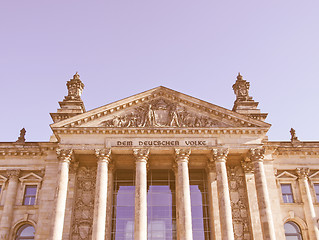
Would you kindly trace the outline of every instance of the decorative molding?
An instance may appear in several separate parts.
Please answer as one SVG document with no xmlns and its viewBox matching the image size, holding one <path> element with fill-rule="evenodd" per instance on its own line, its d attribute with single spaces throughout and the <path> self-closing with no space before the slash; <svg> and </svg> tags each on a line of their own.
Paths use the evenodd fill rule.
<svg viewBox="0 0 319 240">
<path fill-rule="evenodd" d="M 187 161 L 188 163 L 191 152 L 191 149 L 187 149 L 177 148 L 179 149 L 175 149 L 175 160 L 176 162 L 183 161 Z"/>
<path fill-rule="evenodd" d="M 213 161 L 222 162 L 226 162 L 229 151 L 229 149 L 227 148 L 215 148 L 213 149 L 212 150 L 212 157 Z"/>
<path fill-rule="evenodd" d="M 56 148 L 57 158 L 61 161 L 65 161 L 70 162 L 72 159 L 73 150 L 71 149 L 62 149 L 58 148 L 57 150 Z"/>
<path fill-rule="evenodd" d="M 6 171 L 8 179 L 14 178 L 18 178 L 20 174 L 21 170 L 19 169 L 10 169 Z"/>
<path fill-rule="evenodd" d="M 296 172 L 298 176 L 298 178 L 303 179 L 308 179 L 310 171 L 310 169 L 308 168 L 296 168 Z"/>
<path fill-rule="evenodd" d="M 106 148 L 102 149 L 95 149 L 95 155 L 98 159 L 100 161 L 106 161 L 108 164 L 111 160 L 111 149 L 109 148 Z"/>
<path fill-rule="evenodd" d="M 245 173 L 254 173 L 254 167 L 252 161 L 248 161 L 245 160 L 241 161 L 241 165 Z"/>
<path fill-rule="evenodd" d="M 263 161 L 264 157 L 265 149 L 263 148 L 252 148 L 249 150 L 248 157 L 252 160 L 250 161 L 256 162 Z"/>
<path fill-rule="evenodd" d="M 277 179 L 291 179 L 296 180 L 298 177 L 287 171 L 284 171 L 282 172 L 278 174 L 277 174 L 276 178 L 277 176 Z"/>
<path fill-rule="evenodd" d="M 133 154 L 137 162 L 138 161 L 143 161 L 147 162 L 148 161 L 149 153 L 150 152 L 149 149 L 145 148 L 135 148 L 137 149 L 133 149 Z"/>
<path fill-rule="evenodd" d="M 139 134 L 143 135 L 154 134 L 192 134 L 190 135 L 199 134 L 212 134 L 221 135 L 225 134 L 256 135 L 266 134 L 269 129 L 261 128 L 244 129 L 234 128 L 184 128 L 186 129 L 180 128 L 165 128 L 161 129 L 151 128 L 110 128 L 108 129 L 100 127 L 83 127 L 79 128 L 73 127 L 75 128 L 59 128 L 53 129 L 54 133 L 59 134 Z"/>
</svg>

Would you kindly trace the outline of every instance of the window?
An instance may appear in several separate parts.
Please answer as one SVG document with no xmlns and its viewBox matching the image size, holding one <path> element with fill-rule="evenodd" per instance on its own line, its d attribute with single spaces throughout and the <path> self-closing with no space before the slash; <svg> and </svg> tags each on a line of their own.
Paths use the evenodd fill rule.
<svg viewBox="0 0 319 240">
<path fill-rule="evenodd" d="M 288 222 L 284 224 L 284 225 L 286 240 L 302 240 L 301 232 L 299 227 L 296 223 L 292 222 Z"/>
<path fill-rule="evenodd" d="M 35 185 L 26 185 L 25 190 L 23 202 L 23 205 L 35 205 L 36 196 L 37 190 L 37 186 Z"/>
<path fill-rule="evenodd" d="M 319 201 L 319 183 L 315 183 L 314 186 L 315 193 L 316 195 L 316 199 L 318 203 Z"/>
<path fill-rule="evenodd" d="M 148 231 L 148 240 L 171 240 L 176 239 L 176 212 L 175 189 L 175 177 L 173 171 L 169 170 L 150 170 L 147 175 L 148 181 L 147 205 Z"/>
<path fill-rule="evenodd" d="M 292 190 L 291 184 L 281 184 L 281 188 L 283 200 L 284 203 L 294 203 L 293 195 Z"/>
<path fill-rule="evenodd" d="M 209 212 L 208 193 L 207 186 L 206 175 L 204 170 L 190 170 L 190 191 L 191 201 L 192 221 L 193 235 L 193 239 L 200 240 L 210 240 Z"/>
<path fill-rule="evenodd" d="M 134 240 L 134 219 L 135 197 L 135 178 L 134 171 L 124 170 L 117 170 L 115 173 L 114 183 L 113 202 L 112 228 L 112 240 Z"/>
<path fill-rule="evenodd" d="M 29 224 L 26 224 L 22 226 L 18 229 L 16 236 L 16 240 L 33 240 L 35 235 L 33 234 L 35 234 L 35 230 L 33 226 Z"/>
</svg>

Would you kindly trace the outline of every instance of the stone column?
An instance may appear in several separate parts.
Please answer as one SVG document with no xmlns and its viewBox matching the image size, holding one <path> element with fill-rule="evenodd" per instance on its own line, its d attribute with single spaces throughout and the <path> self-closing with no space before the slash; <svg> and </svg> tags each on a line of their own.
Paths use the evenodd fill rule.
<svg viewBox="0 0 319 240">
<path fill-rule="evenodd" d="M 249 210 L 251 222 L 252 235 L 252 239 L 261 239 L 263 238 L 260 219 L 259 212 L 258 202 L 255 200 L 257 199 L 256 186 L 254 178 L 254 172 L 253 163 L 250 161 L 242 160 L 241 164 L 243 168 L 245 176 L 245 180 L 247 191 Z"/>
<path fill-rule="evenodd" d="M 6 240 L 9 239 L 9 235 L 11 227 L 12 220 L 13 214 L 13 209 L 15 205 L 16 201 L 17 190 L 18 184 L 18 179 L 20 172 L 20 170 L 12 169 L 13 170 L 8 170 L 7 173 L 9 180 L 8 186 L 6 192 L 6 196 L 1 218 L 0 227 L 0 239 Z"/>
<path fill-rule="evenodd" d="M 275 230 L 270 201 L 268 189 L 267 185 L 267 181 L 264 169 L 263 159 L 264 157 L 264 148 L 256 148 L 254 149 L 250 149 L 249 153 L 249 157 L 252 161 L 254 166 L 254 171 L 256 186 L 257 197 L 258 201 L 260 218 L 262 227 L 263 235 L 263 239 L 268 240 L 275 240 L 276 238 Z"/>
<path fill-rule="evenodd" d="M 177 191 L 176 198 L 177 196 L 176 202 L 178 202 L 177 209 L 177 217 L 178 217 L 177 221 L 178 223 L 177 228 L 179 240 L 193 240 L 192 227 L 191 202 L 190 195 L 189 172 L 188 166 L 189 158 L 191 150 L 187 149 L 175 149 L 175 154 L 176 158 L 175 159 L 177 166 L 176 185 L 177 183 L 176 190 Z"/>
<path fill-rule="evenodd" d="M 314 207 L 308 180 L 309 170 L 308 168 L 297 168 L 296 171 L 298 175 L 298 180 L 301 193 L 302 200 L 304 204 L 304 209 L 306 220 L 308 226 L 310 239 L 314 239 L 319 240 L 319 232 L 317 224 L 317 219 Z"/>
<path fill-rule="evenodd" d="M 95 154 L 98 160 L 97 165 L 96 187 L 95 191 L 94 212 L 93 217 L 93 221 L 92 240 L 105 240 L 106 215 L 107 199 L 108 177 L 108 166 L 110 162 L 111 149 L 96 149 Z"/>
<path fill-rule="evenodd" d="M 68 187 L 69 173 L 69 167 L 73 151 L 69 149 L 57 149 L 57 156 L 59 160 L 60 161 L 59 166 L 60 173 L 58 177 L 58 186 L 56 199 L 55 214 L 53 221 L 53 225 L 52 240 L 62 240 L 63 229 L 65 213 L 67 196 Z"/>
<path fill-rule="evenodd" d="M 136 170 L 135 193 L 135 213 L 134 234 L 134 239 L 139 240 L 147 240 L 147 164 L 149 153 L 149 149 L 132 149 L 136 160 Z"/>
<path fill-rule="evenodd" d="M 219 149 L 213 149 L 212 152 L 213 161 L 215 162 L 216 173 L 217 179 L 217 184 L 219 204 L 220 223 L 221 227 L 222 239 L 225 240 L 234 240 L 234 235 L 232 219 L 232 213 L 230 197 L 229 190 L 226 163 L 228 153 L 228 149 Z"/>
<path fill-rule="evenodd" d="M 109 164 L 108 177 L 108 181 L 107 200 L 107 208 L 106 212 L 108 213 L 106 217 L 106 230 L 105 239 L 111 239 L 112 225 L 112 214 L 111 214 L 113 210 L 113 201 L 114 183 L 114 174 L 115 168 L 114 163 L 110 163 L 112 164 Z"/>
<path fill-rule="evenodd" d="M 219 211 L 218 194 L 217 186 L 216 171 L 215 164 L 209 161 L 207 165 L 207 173 L 208 185 L 209 201 L 210 221 L 211 235 L 211 239 L 220 240 L 221 238 L 220 218 Z"/>
</svg>

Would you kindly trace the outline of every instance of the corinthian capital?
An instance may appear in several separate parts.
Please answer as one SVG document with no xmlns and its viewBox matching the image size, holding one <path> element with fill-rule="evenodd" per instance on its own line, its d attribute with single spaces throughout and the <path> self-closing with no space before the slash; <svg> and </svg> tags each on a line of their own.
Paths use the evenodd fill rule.
<svg viewBox="0 0 319 240">
<path fill-rule="evenodd" d="M 71 149 L 62 149 L 58 148 L 56 151 L 58 159 L 61 161 L 70 162 L 72 157 L 73 150 Z"/>
<path fill-rule="evenodd" d="M 111 150 L 110 148 L 107 148 L 103 149 L 97 149 L 95 150 L 95 154 L 99 161 L 105 161 L 109 163 L 111 160 Z"/>
<path fill-rule="evenodd" d="M 176 162 L 181 161 L 187 161 L 187 162 L 189 161 L 189 157 L 191 153 L 191 150 L 189 149 L 175 149 L 175 157 Z"/>
<path fill-rule="evenodd" d="M 143 161 L 147 162 L 149 154 L 149 149 L 133 149 L 133 153 L 136 160 L 137 161 Z"/>
<path fill-rule="evenodd" d="M 212 157 L 214 161 L 221 162 L 226 162 L 227 157 L 229 152 L 229 149 L 227 148 L 216 148 L 212 149 Z"/>
<path fill-rule="evenodd" d="M 247 161 L 243 160 L 242 162 L 241 160 L 241 164 L 243 169 L 245 173 L 253 173 L 254 171 L 254 169 L 252 161 Z"/>
<path fill-rule="evenodd" d="M 19 169 L 8 169 L 10 170 L 6 170 L 8 171 L 6 172 L 9 179 L 14 178 L 18 178 L 20 174 L 21 170 Z"/>
<path fill-rule="evenodd" d="M 303 179 L 307 179 L 309 175 L 310 170 L 308 169 L 310 168 L 296 168 L 296 172 L 299 178 Z"/>
<path fill-rule="evenodd" d="M 264 148 L 251 148 L 249 151 L 248 157 L 252 160 L 250 161 L 263 161 L 265 150 Z"/>
</svg>

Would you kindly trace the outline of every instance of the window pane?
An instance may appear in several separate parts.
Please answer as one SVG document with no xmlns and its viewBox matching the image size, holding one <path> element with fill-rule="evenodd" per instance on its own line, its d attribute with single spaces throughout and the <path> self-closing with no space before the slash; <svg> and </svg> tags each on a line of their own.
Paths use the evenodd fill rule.
<svg viewBox="0 0 319 240">
<path fill-rule="evenodd" d="M 147 199 L 148 203 L 147 207 L 148 219 L 148 240 L 169 240 L 176 239 L 176 217 L 175 194 L 175 179 L 174 175 L 171 170 L 152 170 L 148 172 L 148 192 Z"/>
<path fill-rule="evenodd" d="M 26 225 L 21 226 L 17 232 L 16 239 L 18 240 L 23 239 L 27 239 L 31 240 L 34 239 L 35 230 L 34 227 L 28 224 Z"/>
<path fill-rule="evenodd" d="M 35 205 L 35 202 L 37 190 L 37 186 L 35 185 L 29 185 L 25 187 L 25 189 L 23 205 Z"/>
<path fill-rule="evenodd" d="M 200 240 L 210 240 L 209 214 L 207 210 L 208 204 L 207 185 L 206 178 L 206 174 L 204 170 L 190 170 L 190 187 L 191 201 L 192 221 L 193 235 L 193 239 Z"/>
<path fill-rule="evenodd" d="M 284 224 L 284 225 L 286 240 L 302 240 L 301 233 L 299 226 L 293 222 L 288 222 Z"/>
<path fill-rule="evenodd" d="M 134 213 L 135 191 L 134 180 L 135 176 L 133 171 L 121 170 L 116 170 L 114 180 L 113 205 L 112 230 L 112 240 L 134 240 Z"/>
<path fill-rule="evenodd" d="M 294 202 L 292 190 L 291 184 L 281 184 L 281 188 L 283 200 L 284 203 L 292 203 Z"/>
</svg>

